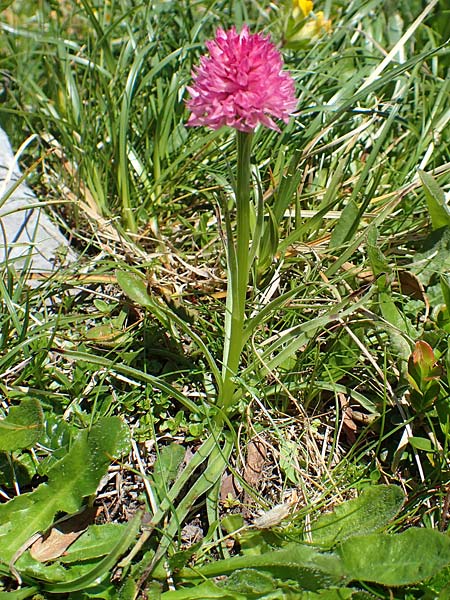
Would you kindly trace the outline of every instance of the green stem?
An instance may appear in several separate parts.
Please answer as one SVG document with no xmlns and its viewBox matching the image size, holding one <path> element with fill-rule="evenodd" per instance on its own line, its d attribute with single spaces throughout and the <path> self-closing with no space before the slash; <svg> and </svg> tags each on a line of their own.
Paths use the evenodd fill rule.
<svg viewBox="0 0 450 600">
<path fill-rule="evenodd" d="M 232 404 L 236 385 L 232 379 L 237 375 L 244 343 L 244 329 L 247 287 L 249 280 L 250 263 L 249 258 L 250 226 L 251 153 L 252 133 L 237 132 L 237 148 L 238 158 L 237 162 L 236 197 L 236 233 L 235 240 L 228 238 L 228 270 L 229 274 L 227 306 L 227 312 L 225 324 L 225 341 L 222 376 L 223 380 L 222 394 L 219 399 L 219 404 L 227 410 Z"/>
</svg>

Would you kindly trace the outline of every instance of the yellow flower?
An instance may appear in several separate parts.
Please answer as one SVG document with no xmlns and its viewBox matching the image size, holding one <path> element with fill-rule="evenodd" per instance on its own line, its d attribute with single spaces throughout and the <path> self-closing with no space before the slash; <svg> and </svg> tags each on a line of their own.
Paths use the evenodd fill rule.
<svg viewBox="0 0 450 600">
<path fill-rule="evenodd" d="M 293 0 L 293 6 L 292 15 L 296 21 L 299 17 L 306 18 L 313 9 L 313 0 Z"/>
<path fill-rule="evenodd" d="M 330 33 L 332 29 L 331 23 L 331 19 L 326 19 L 325 20 L 323 11 L 319 11 L 315 13 L 316 21 L 316 34 L 318 35 L 324 33 Z"/>
<path fill-rule="evenodd" d="M 310 19 L 302 26 L 300 30 L 289 38 L 289 42 L 312 42 L 324 34 L 332 32 L 331 19 L 325 19 L 323 11 L 319 11 L 312 14 Z"/>
</svg>

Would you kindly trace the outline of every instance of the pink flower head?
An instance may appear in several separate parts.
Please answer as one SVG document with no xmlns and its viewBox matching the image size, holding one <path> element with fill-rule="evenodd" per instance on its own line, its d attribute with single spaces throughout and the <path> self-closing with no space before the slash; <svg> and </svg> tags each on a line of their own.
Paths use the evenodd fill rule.
<svg viewBox="0 0 450 600">
<path fill-rule="evenodd" d="M 295 109 L 297 104 L 293 79 L 289 73 L 282 70 L 283 62 L 279 52 L 265 35 L 251 33 L 245 24 L 239 34 L 234 27 L 227 31 L 218 28 L 215 40 L 206 43 L 210 55 L 201 57 L 199 66 L 195 68 L 192 74 L 194 82 L 192 86 L 187 88 L 191 96 L 186 104 L 191 112 L 187 125 L 192 126 L 206 126 L 216 130 L 226 125 L 244 132 L 252 132 L 259 123 L 278 131 L 278 127 L 271 117 L 281 119 L 287 123 L 291 112 Z"/>
</svg>

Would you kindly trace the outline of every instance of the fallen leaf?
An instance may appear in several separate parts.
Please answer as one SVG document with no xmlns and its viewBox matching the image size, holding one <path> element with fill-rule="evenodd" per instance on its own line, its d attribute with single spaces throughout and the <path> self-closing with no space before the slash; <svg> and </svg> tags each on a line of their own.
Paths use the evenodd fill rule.
<svg viewBox="0 0 450 600">
<path fill-rule="evenodd" d="M 356 433 L 358 429 L 357 423 L 355 421 L 353 416 L 353 412 L 344 394 L 338 394 L 342 410 L 342 430 L 346 437 L 349 444 L 354 444 L 356 441 Z"/>
<path fill-rule="evenodd" d="M 222 476 L 220 491 L 220 498 L 223 503 L 229 499 L 236 500 L 242 488 L 240 490 L 239 487 L 240 487 L 233 474 L 227 473 Z"/>
<path fill-rule="evenodd" d="M 247 449 L 246 463 L 244 468 L 243 477 L 245 481 L 251 489 L 256 490 L 262 477 L 262 472 L 266 459 L 266 451 L 265 444 L 259 439 L 255 437 L 248 442 Z M 245 489 L 243 502 L 246 506 L 252 504 L 253 499 L 252 495 Z"/>
<path fill-rule="evenodd" d="M 290 501 L 275 506 L 258 517 L 254 519 L 253 524 L 257 529 L 267 529 L 275 526 L 282 522 L 290 513 L 292 508 L 296 502 L 294 501 Z"/>
<path fill-rule="evenodd" d="M 247 445 L 247 453 L 246 462 L 243 475 L 244 479 L 249 486 L 255 489 L 261 480 L 262 472 L 266 458 L 266 451 L 264 443 L 257 438 L 253 438 Z"/>
<path fill-rule="evenodd" d="M 429 303 L 425 291 L 423 284 L 420 281 L 417 276 L 410 272 L 405 270 L 400 270 L 398 273 L 398 280 L 399 284 L 402 294 L 409 297 L 413 299 L 420 300 L 425 304 L 428 311 L 429 309 Z"/>
<path fill-rule="evenodd" d="M 98 510 L 98 507 L 89 507 L 72 516 L 61 521 L 50 528 L 47 534 L 42 536 L 31 546 L 30 551 L 31 557 L 39 562 L 45 562 L 57 559 L 65 553 L 68 547 L 82 535 L 86 530 L 89 524 L 93 523 Z"/>
</svg>

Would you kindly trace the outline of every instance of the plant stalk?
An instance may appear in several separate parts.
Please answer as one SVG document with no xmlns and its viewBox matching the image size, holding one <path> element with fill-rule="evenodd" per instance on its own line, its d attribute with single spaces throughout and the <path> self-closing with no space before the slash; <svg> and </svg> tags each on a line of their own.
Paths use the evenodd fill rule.
<svg viewBox="0 0 450 600">
<path fill-rule="evenodd" d="M 246 296 L 249 279 L 250 265 L 249 255 L 250 233 L 251 148 L 252 144 L 252 133 L 237 131 L 237 172 L 235 196 L 236 200 L 236 229 L 235 240 L 228 234 L 228 271 L 229 275 L 225 324 L 225 339 L 222 374 L 223 380 L 222 392 L 219 398 L 219 405 L 228 410 L 232 405 L 236 386 L 234 379 L 238 372 L 244 341 L 244 330 L 246 311 Z"/>
</svg>

